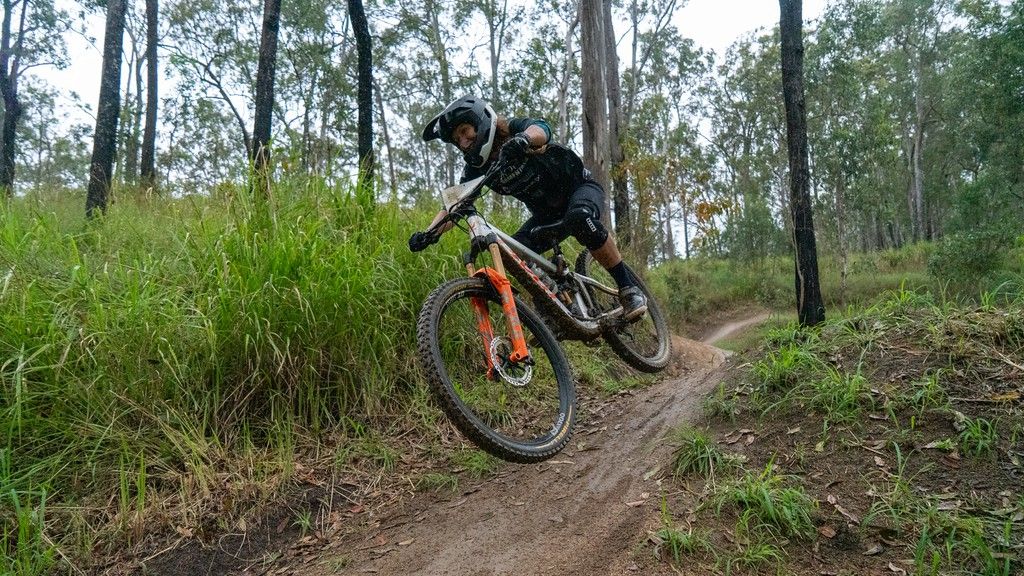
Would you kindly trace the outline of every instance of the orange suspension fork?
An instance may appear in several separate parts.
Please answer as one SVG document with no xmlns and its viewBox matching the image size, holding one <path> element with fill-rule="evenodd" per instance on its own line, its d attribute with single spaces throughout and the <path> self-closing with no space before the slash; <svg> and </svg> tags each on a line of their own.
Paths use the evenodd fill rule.
<svg viewBox="0 0 1024 576">
<path fill-rule="evenodd" d="M 482 340 L 484 357 L 487 368 L 487 376 L 493 379 L 495 370 L 490 351 L 490 346 L 494 337 L 493 328 L 489 316 L 486 300 L 478 297 L 471 297 L 470 299 L 477 325 L 477 328 Z M 476 270 L 474 264 L 469 262 L 466 266 L 468 274 L 472 277 L 476 275 Z"/>
<path fill-rule="evenodd" d="M 506 276 L 501 256 L 500 249 L 496 243 L 491 243 L 489 249 L 495 268 L 485 267 L 479 270 L 473 270 L 472 264 L 467 265 L 467 270 L 474 276 L 486 278 L 498 292 L 502 304 L 503 312 L 508 322 L 509 328 L 509 335 L 512 345 L 512 351 L 509 359 L 515 363 L 529 358 L 529 353 L 516 307 L 510 283 Z M 493 330 L 487 316 L 486 305 L 482 301 L 478 303 L 474 301 L 473 305 L 477 313 L 477 321 L 481 331 L 481 335 L 486 338 L 489 333 L 488 346 L 493 336 Z M 491 368 L 489 345 L 486 352 L 488 359 L 489 368 Z M 487 333 L 483 332 L 485 324 Z M 483 317 L 481 320 L 481 308 Z"/>
</svg>

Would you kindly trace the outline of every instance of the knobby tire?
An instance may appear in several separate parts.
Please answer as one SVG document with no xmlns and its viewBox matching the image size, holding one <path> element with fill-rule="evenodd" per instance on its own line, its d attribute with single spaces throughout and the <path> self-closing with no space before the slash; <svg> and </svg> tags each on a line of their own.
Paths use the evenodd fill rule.
<svg viewBox="0 0 1024 576">
<path fill-rule="evenodd" d="M 616 354 L 632 367 L 642 372 L 651 373 L 659 372 L 668 365 L 671 355 L 671 335 L 665 315 L 645 283 L 634 273 L 630 271 L 647 300 L 648 311 L 635 323 L 622 325 L 610 325 L 603 330 L 602 336 Z M 577 273 L 592 277 L 591 272 L 600 274 L 596 279 L 610 286 L 614 286 L 614 282 L 603 268 L 595 264 L 589 252 L 583 251 L 576 260 L 575 269 Z M 618 302 L 611 296 L 588 288 L 592 298 L 603 304 L 602 308 L 611 309 L 618 306 Z"/>
<path fill-rule="evenodd" d="M 508 461 L 524 463 L 538 462 L 554 456 L 569 443 L 576 415 L 576 397 L 570 366 L 559 343 L 534 310 L 516 296 L 516 306 L 531 355 L 534 359 L 533 380 L 520 387 L 498 378 L 496 382 L 486 378 L 487 368 L 481 340 L 476 324 L 469 314 L 471 297 L 486 302 L 496 336 L 505 336 L 504 320 L 498 294 L 484 278 L 458 278 L 441 285 L 429 295 L 420 312 L 417 328 L 418 354 L 430 386 L 444 413 L 466 437 L 488 453 Z"/>
</svg>

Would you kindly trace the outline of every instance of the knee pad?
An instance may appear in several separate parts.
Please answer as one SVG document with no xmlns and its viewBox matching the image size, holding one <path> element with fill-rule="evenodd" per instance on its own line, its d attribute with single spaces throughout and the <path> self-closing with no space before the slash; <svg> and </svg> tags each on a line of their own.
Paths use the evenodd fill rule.
<svg viewBox="0 0 1024 576">
<path fill-rule="evenodd" d="M 564 220 L 567 230 L 582 244 L 589 250 L 596 250 L 604 244 L 608 237 L 608 233 L 598 217 L 589 207 L 581 206 L 570 209 L 565 215 Z"/>
</svg>

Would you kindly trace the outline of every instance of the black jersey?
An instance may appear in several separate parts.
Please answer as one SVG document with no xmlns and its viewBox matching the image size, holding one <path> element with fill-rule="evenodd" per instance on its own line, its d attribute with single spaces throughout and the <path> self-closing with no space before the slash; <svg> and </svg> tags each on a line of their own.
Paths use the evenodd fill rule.
<svg viewBox="0 0 1024 576">
<path fill-rule="evenodd" d="M 559 144 L 549 143 L 536 151 L 528 153 L 521 164 L 503 169 L 494 179 L 489 188 L 500 194 L 512 196 L 523 202 L 533 214 L 545 214 L 564 208 L 569 198 L 576 189 L 589 179 L 579 156 L 572 150 Z M 465 166 L 461 180 L 463 182 L 479 177 L 487 171 L 493 161 L 489 160 L 482 167 Z M 516 118 L 509 121 L 510 133 L 515 134 L 521 132 L 531 125 L 543 122 L 528 118 Z"/>
</svg>

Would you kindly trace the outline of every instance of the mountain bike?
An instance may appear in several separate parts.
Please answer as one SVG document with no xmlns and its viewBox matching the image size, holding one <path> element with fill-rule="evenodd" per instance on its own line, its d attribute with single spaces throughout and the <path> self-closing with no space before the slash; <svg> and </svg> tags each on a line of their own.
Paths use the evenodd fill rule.
<svg viewBox="0 0 1024 576">
<path fill-rule="evenodd" d="M 427 298 L 419 314 L 417 327 L 418 355 L 430 385 L 444 412 L 464 435 L 488 453 L 512 462 L 529 463 L 550 458 L 568 445 L 576 419 L 577 407 L 573 376 L 560 340 L 578 340 L 593 345 L 603 339 L 628 365 L 645 372 L 658 372 L 669 363 L 670 335 L 665 316 L 646 285 L 636 277 L 649 305 L 646 314 L 631 323 L 622 320 L 616 285 L 607 272 L 584 250 L 570 268 L 558 242 L 566 236 L 561 221 L 532 229 L 531 238 L 553 242 L 552 257 L 541 256 L 486 220 L 474 206 L 500 168 L 498 161 L 484 176 L 443 190 L 441 196 L 447 214 L 426 232 L 435 235 L 449 222 L 469 232 L 471 248 L 462 255 L 468 276 L 448 281 L 435 289 Z M 490 255 L 491 266 L 477 267 L 476 260 L 483 252 Z M 508 280 L 510 275 L 532 299 L 528 303 Z"/>
</svg>

